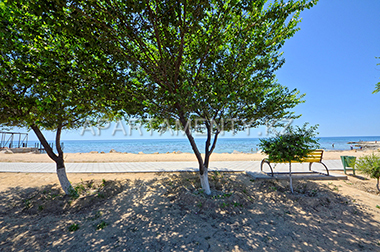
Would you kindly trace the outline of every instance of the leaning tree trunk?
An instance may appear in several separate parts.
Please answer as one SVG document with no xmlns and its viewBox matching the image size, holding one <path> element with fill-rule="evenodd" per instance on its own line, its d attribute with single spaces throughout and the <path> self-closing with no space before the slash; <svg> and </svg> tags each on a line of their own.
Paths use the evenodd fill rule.
<svg viewBox="0 0 380 252">
<path fill-rule="evenodd" d="M 61 187 L 65 193 L 66 194 L 68 195 L 75 191 L 74 190 L 70 182 L 67 177 L 66 171 L 63 158 L 58 158 L 60 159 L 56 161 L 57 174 Z"/>
<path fill-rule="evenodd" d="M 292 182 L 291 169 L 291 162 L 289 162 L 289 173 L 290 187 L 292 193 L 294 193 L 293 188 Z"/>
<path fill-rule="evenodd" d="M 40 130 L 37 125 L 32 125 L 31 127 L 40 141 L 49 157 L 56 163 L 57 174 L 61 187 L 65 193 L 67 195 L 71 194 L 74 190 L 70 182 L 67 177 L 65 166 L 64 164 L 63 153 L 60 142 L 60 138 L 61 134 L 62 126 L 58 127 L 56 135 L 56 146 L 58 154 L 59 155 L 56 155 L 51 147 L 46 140 L 44 136 Z"/>
<path fill-rule="evenodd" d="M 195 154 L 198 161 L 201 186 L 205 193 L 205 194 L 210 195 L 211 193 L 208 177 L 208 166 L 205 166 L 201 154 L 198 149 L 194 139 L 189 129 L 189 126 L 186 120 L 182 117 L 180 117 L 180 121 L 184 128 L 187 137 L 190 143 L 194 153 Z"/>
</svg>

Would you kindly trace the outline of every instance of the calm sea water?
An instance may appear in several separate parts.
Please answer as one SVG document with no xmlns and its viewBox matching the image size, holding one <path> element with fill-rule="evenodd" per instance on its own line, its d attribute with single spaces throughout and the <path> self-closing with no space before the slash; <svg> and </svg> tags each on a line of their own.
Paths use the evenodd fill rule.
<svg viewBox="0 0 380 252">
<path fill-rule="evenodd" d="M 162 153 L 177 151 L 186 152 L 193 152 L 188 139 L 141 139 L 135 140 L 127 139 L 125 140 L 63 140 L 64 146 L 64 152 L 69 153 L 87 153 L 93 151 L 100 151 L 108 152 L 113 149 L 119 152 L 138 153 L 138 152 L 151 153 L 157 152 Z M 214 153 L 221 153 L 237 151 L 248 153 L 256 152 L 258 148 L 259 140 L 258 138 L 219 138 Z M 365 137 L 323 137 L 319 138 L 320 147 L 326 150 L 346 150 L 350 149 L 350 145 L 346 142 L 355 141 L 380 141 L 380 136 Z M 205 139 L 199 138 L 201 139 L 196 139 L 199 149 L 204 153 L 204 145 Z M 32 147 L 36 143 L 33 141 L 29 141 L 28 146 Z M 334 149 L 331 145 L 334 144 Z"/>
</svg>

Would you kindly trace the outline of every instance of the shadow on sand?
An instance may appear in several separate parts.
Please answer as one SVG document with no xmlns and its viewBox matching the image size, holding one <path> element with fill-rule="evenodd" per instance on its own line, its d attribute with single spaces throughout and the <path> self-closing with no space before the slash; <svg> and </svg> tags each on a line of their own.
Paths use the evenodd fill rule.
<svg viewBox="0 0 380 252">
<path fill-rule="evenodd" d="M 291 195 L 287 182 L 269 181 L 265 182 L 253 181 L 245 173 L 209 173 L 212 196 L 206 196 L 199 188 L 199 178 L 196 174 L 186 173 L 167 175 L 160 173 L 155 180 L 85 181 L 74 186 L 80 194 L 79 198 L 64 196 L 57 185 L 26 189 L 12 188 L 0 195 L 0 251 L 33 251 L 38 250 L 61 251 L 235 251 L 374 251 L 380 250 L 380 223 L 374 221 L 371 215 L 351 199 L 340 195 L 333 190 L 309 181 L 298 181 L 294 183 L 295 193 Z"/>
</svg>

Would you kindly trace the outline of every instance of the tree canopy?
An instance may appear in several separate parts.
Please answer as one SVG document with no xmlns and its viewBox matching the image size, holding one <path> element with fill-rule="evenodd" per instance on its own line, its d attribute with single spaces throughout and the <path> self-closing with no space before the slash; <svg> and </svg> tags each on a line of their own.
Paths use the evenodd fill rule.
<svg viewBox="0 0 380 252">
<path fill-rule="evenodd" d="M 156 121 L 148 126 L 159 130 L 164 122 L 173 127 L 179 122 L 183 127 L 198 160 L 201 178 L 207 175 L 209 158 L 215 147 L 218 136 L 222 129 L 235 131 L 283 118 L 296 118 L 289 110 L 302 101 L 296 90 L 290 90 L 276 82 L 275 72 L 285 63 L 280 50 L 286 40 L 293 36 L 296 31 L 300 11 L 313 6 L 317 1 L 290 1 L 286 3 L 282 1 L 203 1 L 170 0 L 160 1 L 99 1 L 75 0 L 67 8 L 78 35 L 92 41 L 98 41 L 93 46 L 102 47 L 105 54 L 109 54 L 118 62 L 117 66 L 120 71 L 128 72 L 128 81 L 133 83 L 133 88 L 138 90 L 147 114 Z M 207 136 L 204 161 L 194 140 L 189 125 L 194 125 L 194 119 L 198 119 L 198 125 L 202 124 Z M 201 184 L 209 194 L 208 181 Z"/>
<path fill-rule="evenodd" d="M 286 128 L 284 133 L 277 133 L 275 137 L 273 137 L 266 139 L 260 139 L 260 143 L 259 146 L 265 154 L 267 154 L 270 162 L 279 162 L 277 163 L 287 162 L 289 165 L 289 175 L 291 192 L 293 193 L 292 179 L 291 174 L 291 162 L 293 161 L 302 162 L 302 159 L 306 157 L 311 151 L 319 148 L 318 139 L 315 138 L 317 134 L 315 131 L 319 125 L 312 126 L 309 128 L 307 128 L 307 122 L 302 127 L 296 126 L 297 127 L 290 126 Z"/>
<path fill-rule="evenodd" d="M 141 104 L 143 109 L 139 109 L 137 114 L 141 117 L 154 118 L 155 122 L 146 124 L 153 129 L 161 129 L 164 122 L 173 127 L 181 123 L 198 160 L 202 186 L 209 195 L 207 176 L 210 155 L 215 148 L 217 139 L 222 130 L 236 131 L 285 118 L 297 118 L 290 109 L 303 101 L 297 90 L 290 90 L 276 82 L 275 73 L 284 63 L 281 50 L 285 41 L 294 35 L 297 30 L 300 11 L 313 6 L 318 1 L 255 1 L 251 0 L 231 1 L 189 1 L 185 0 L 141 1 L 112 0 L 106 1 L 78 0 L 69 1 L 59 0 L 49 2 L 36 0 L 29 4 L 25 1 L 17 0 L 13 12 L 5 12 L 7 23 L 4 27 L 13 31 L 3 41 L 7 48 L 13 47 L 5 52 L 2 59 L 6 65 L 0 74 L 5 79 L 9 80 L 9 84 L 2 84 L 6 91 L 5 97 L 15 103 L 6 103 L 4 111 L 15 118 L 6 122 L 36 123 L 41 127 L 52 129 L 64 123 L 72 128 L 84 118 L 95 113 L 93 101 L 112 102 L 114 113 L 123 110 L 128 115 L 135 104 Z M 193 138 L 195 118 L 207 134 L 204 160 Z M 43 113 L 47 108 L 58 112 L 51 114 Z M 98 94 L 110 95 L 103 99 Z M 55 101 L 68 101 L 64 105 Z M 2 9 L 9 10 L 3 3 Z M 95 103 L 101 107 L 103 102 Z M 108 88 L 109 83 L 116 83 Z M 26 37 L 19 39 L 20 34 Z M 25 11 L 29 11 L 25 18 Z M 22 19 L 12 18 L 18 16 Z"/>
<path fill-rule="evenodd" d="M 376 186 L 379 192 L 380 192 L 380 187 L 379 183 L 380 177 L 380 156 L 373 153 L 372 154 L 363 156 L 356 160 L 355 164 L 354 164 L 357 169 L 365 174 L 369 175 L 372 178 L 376 178 L 377 182 Z"/>
<path fill-rule="evenodd" d="M 297 126 L 295 127 L 291 126 L 287 127 L 287 128 L 283 134 L 277 132 L 276 136 L 265 139 L 260 139 L 260 143 L 259 146 L 264 153 L 268 155 L 268 159 L 273 162 L 282 162 L 301 161 L 305 157 L 313 150 L 319 148 L 318 140 L 316 137 L 316 130 L 318 125 L 307 128 L 307 124 L 305 124 L 301 127 Z"/>
<path fill-rule="evenodd" d="M 0 14 L 1 18 L 0 29 L 0 123 L 4 126 L 14 126 L 31 128 L 35 132 L 48 154 L 57 163 L 57 171 L 64 171 L 63 152 L 60 145 L 61 130 L 81 127 L 85 121 L 101 113 L 107 113 L 107 108 L 111 106 L 114 99 L 107 99 L 108 95 L 112 94 L 113 84 L 120 79 L 118 75 L 111 72 L 114 68 L 112 59 L 108 57 L 89 45 L 89 40 L 80 37 L 74 36 L 63 27 L 70 24 L 64 12 L 59 16 L 50 14 L 50 9 L 39 5 L 40 1 L 15 1 L 6 3 L 0 2 Z M 42 133 L 41 129 L 52 130 L 56 131 L 56 142 L 57 154 L 55 154 Z M 66 182 L 61 182 L 63 189 L 67 193 L 71 186 L 66 178 Z M 104 82 L 103 78 L 107 78 L 108 82 Z M 118 88 L 119 95 L 122 89 Z"/>
</svg>

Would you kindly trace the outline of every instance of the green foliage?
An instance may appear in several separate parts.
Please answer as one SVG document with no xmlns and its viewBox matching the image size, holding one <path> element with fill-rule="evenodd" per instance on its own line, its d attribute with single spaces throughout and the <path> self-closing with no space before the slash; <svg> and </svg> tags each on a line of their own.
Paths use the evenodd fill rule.
<svg viewBox="0 0 380 252">
<path fill-rule="evenodd" d="M 24 202 L 24 207 L 27 209 L 31 208 L 31 204 L 30 199 L 25 199 Z"/>
<path fill-rule="evenodd" d="M 65 129 L 74 129 L 83 126 L 86 121 L 94 124 L 98 117 L 112 117 L 119 110 L 118 99 L 125 98 L 123 103 L 125 112 L 129 108 L 126 104 L 133 99 L 127 98 L 129 93 L 128 85 L 124 85 L 123 71 L 115 71 L 116 65 L 115 61 L 102 51 L 100 47 L 90 46 L 95 41 L 76 34 L 87 27 L 74 27 L 65 1 L 15 0 L 0 5 L 0 127 L 24 127 L 33 129 L 48 154 L 56 163 L 58 168 L 64 168 L 63 152 L 60 146 L 61 131 Z M 56 131 L 56 144 L 58 155 L 49 147 L 41 129 L 52 130 Z M 133 109 L 138 109 L 141 102 L 134 102 Z M 63 190 L 69 194 L 65 184 Z"/>
<path fill-rule="evenodd" d="M 74 223 L 75 224 L 73 224 L 68 227 L 68 231 L 73 232 L 78 230 L 79 229 L 79 225 Z"/>
<path fill-rule="evenodd" d="M 229 206 L 229 203 L 226 203 L 224 202 L 220 204 L 220 208 L 225 208 Z"/>
<path fill-rule="evenodd" d="M 74 190 L 78 193 L 76 194 L 81 194 L 86 191 L 85 187 L 83 183 L 84 182 L 77 184 L 74 188 Z"/>
<path fill-rule="evenodd" d="M 107 183 L 105 179 L 102 179 L 102 184 L 100 185 L 104 187 L 106 184 Z"/>
<path fill-rule="evenodd" d="M 372 178 L 380 179 L 380 156 L 373 153 L 372 154 L 361 157 L 356 161 L 355 166 L 358 170 L 368 175 Z"/>
<path fill-rule="evenodd" d="M 106 221 L 101 221 L 96 227 L 97 231 L 98 230 L 104 229 L 107 225 L 108 227 L 108 223 L 104 222 Z"/>
<path fill-rule="evenodd" d="M 234 202 L 233 205 L 235 207 L 243 207 L 243 204 L 242 204 L 238 202 Z"/>
<path fill-rule="evenodd" d="M 301 127 L 297 126 L 295 127 L 289 126 L 286 130 L 284 134 L 277 133 L 276 136 L 268 139 L 260 139 L 259 147 L 263 150 L 263 152 L 269 156 L 269 160 L 275 162 L 282 162 L 301 161 L 301 159 L 307 156 L 310 151 L 318 148 L 319 146 L 318 141 L 315 137 L 317 133 L 315 133 L 318 125 L 307 128 L 307 122 Z"/>
<path fill-rule="evenodd" d="M 193 127 L 197 119 L 201 128 L 185 130 L 199 162 L 201 175 L 208 166 L 209 158 L 215 147 L 220 131 L 236 131 L 274 122 L 284 118 L 289 119 L 298 118 L 289 110 L 304 101 L 297 90 L 290 90 L 277 82 L 275 73 L 284 63 L 281 50 L 286 40 L 292 37 L 298 29 L 300 11 L 315 6 L 316 0 L 305 0 L 284 2 L 275 0 L 268 4 L 264 1 L 245 0 L 231 1 L 178 1 L 174 0 L 154 1 L 94 1 L 80 0 L 68 1 L 14 0 L 12 4 L 0 5 L 2 18 L 0 33 L 0 89 L 0 124 L 23 126 L 34 124 L 45 129 L 74 128 L 82 125 L 86 118 L 102 114 L 111 117 L 123 110 L 127 115 L 136 114 L 140 117 L 152 117 L 157 120 L 146 127 L 159 130 L 165 121 L 172 128 L 177 126 L 178 119 L 183 129 L 190 120 Z M 207 132 L 204 163 L 190 130 Z"/>
<path fill-rule="evenodd" d="M 357 160 L 356 159 L 355 168 L 358 170 L 368 175 L 372 178 L 376 178 L 377 180 L 377 187 L 380 192 L 379 184 L 380 174 L 380 156 L 373 153 L 372 154 L 361 157 Z"/>
<path fill-rule="evenodd" d="M 376 85 L 376 87 L 374 91 L 372 92 L 375 93 L 379 93 L 380 91 L 380 83 L 379 81 Z M 380 59 L 380 57 L 375 57 L 378 59 Z M 379 65 L 380 65 L 380 63 L 376 64 Z"/>
<path fill-rule="evenodd" d="M 77 190 L 72 187 L 70 187 L 69 190 L 69 194 L 68 194 L 72 199 L 76 199 L 79 198 L 80 195 L 77 191 Z"/>
<path fill-rule="evenodd" d="M 197 118 L 199 128 L 192 127 L 186 134 L 200 163 L 202 158 L 196 145 L 191 136 L 191 130 L 206 132 L 207 136 L 205 152 L 206 158 L 204 165 L 208 167 L 208 156 L 213 152 L 218 134 L 222 131 L 237 131 L 285 118 L 297 118 L 289 109 L 302 102 L 302 97 L 297 90 L 290 90 L 276 82 L 275 72 L 284 64 L 281 49 L 285 41 L 293 36 L 298 29 L 300 11 L 313 6 L 318 1 L 291 1 L 286 4 L 281 1 L 272 1 L 269 5 L 262 1 L 181 1 L 169 0 L 148 2 L 140 1 L 93 1 L 77 0 L 67 8 L 72 25 L 79 31 L 75 34 L 95 43 L 91 46 L 102 49 L 104 53 L 116 61 L 116 69 L 123 69 L 126 73 L 127 83 L 132 83 L 131 90 L 144 106 L 145 115 L 156 120 L 146 125 L 150 129 L 163 130 L 162 125 L 167 124 L 168 128 L 183 127 L 190 121 L 193 127 Z"/>
<path fill-rule="evenodd" d="M 85 40 L 71 36 L 59 27 L 66 24 L 70 21 L 62 19 L 60 24 L 51 22 L 54 18 L 50 13 L 36 10 L 40 8 L 39 1 L 12 1 L 1 7 L 0 12 L 2 20 L 0 28 L 0 107 L 0 123 L 10 126 L 16 126 L 29 127 L 33 125 L 53 131 L 62 126 L 67 129 L 80 127 L 84 122 L 94 111 L 97 99 L 101 99 L 99 93 L 103 75 L 107 69 L 104 57 L 97 51 L 87 47 Z"/>
</svg>

